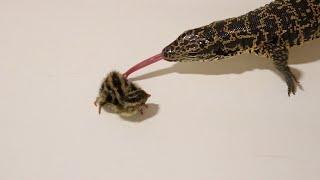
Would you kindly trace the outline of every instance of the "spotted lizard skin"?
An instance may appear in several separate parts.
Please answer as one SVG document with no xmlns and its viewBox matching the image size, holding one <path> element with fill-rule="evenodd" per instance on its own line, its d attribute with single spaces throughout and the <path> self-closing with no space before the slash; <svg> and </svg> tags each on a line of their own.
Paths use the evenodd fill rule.
<svg viewBox="0 0 320 180">
<path fill-rule="evenodd" d="M 275 0 L 275 1 L 241 16 L 214 22 L 208 25 L 186 31 L 179 36 L 175 41 L 163 49 L 162 54 L 165 60 L 174 62 L 205 61 L 220 60 L 229 57 L 244 53 L 252 53 L 257 55 L 266 57 L 272 60 L 276 68 L 283 75 L 288 87 L 288 95 L 295 94 L 298 82 L 288 65 L 288 49 L 291 47 L 301 45 L 306 42 L 320 37 L 320 0 Z"/>
</svg>

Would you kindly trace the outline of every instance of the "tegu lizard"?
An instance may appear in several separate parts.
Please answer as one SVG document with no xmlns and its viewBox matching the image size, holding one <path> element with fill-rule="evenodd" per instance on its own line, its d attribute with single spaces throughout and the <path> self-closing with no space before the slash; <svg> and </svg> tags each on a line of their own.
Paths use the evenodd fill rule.
<svg viewBox="0 0 320 180">
<path fill-rule="evenodd" d="M 163 49 L 162 54 L 165 60 L 174 62 L 203 61 L 221 60 L 225 58 L 230 57 L 244 53 L 253 53 L 257 55 L 266 57 L 272 60 L 277 70 L 282 74 L 286 81 L 288 88 L 288 95 L 295 94 L 298 81 L 288 66 L 288 48 L 300 45 L 306 42 L 320 37 L 320 0 L 276 0 L 268 4 L 241 16 L 214 22 L 208 25 L 186 31 L 179 36 L 175 41 Z"/>
<path fill-rule="evenodd" d="M 106 78 L 103 84 L 96 102 L 100 107 L 105 104 L 114 104 L 116 101 L 115 111 L 125 112 L 123 113 L 141 111 L 149 95 L 139 88 L 127 88 L 131 86 L 127 79 L 130 74 L 146 66 L 156 62 L 162 59 L 171 62 L 208 61 L 219 60 L 245 53 L 251 53 L 269 58 L 284 78 L 288 87 L 288 95 L 295 94 L 297 86 L 299 82 L 290 69 L 288 65 L 288 49 L 294 46 L 302 45 L 304 43 L 320 37 L 320 0 L 275 0 L 269 4 L 240 16 L 213 22 L 207 25 L 183 32 L 176 40 L 163 49 L 161 53 L 142 62 L 129 69 L 127 72 L 122 75 L 117 73 L 111 73 L 115 78 Z M 120 81 L 121 85 L 115 85 Z M 104 92 L 108 92 L 109 96 Z M 118 92 L 124 92 L 120 94 Z"/>
</svg>

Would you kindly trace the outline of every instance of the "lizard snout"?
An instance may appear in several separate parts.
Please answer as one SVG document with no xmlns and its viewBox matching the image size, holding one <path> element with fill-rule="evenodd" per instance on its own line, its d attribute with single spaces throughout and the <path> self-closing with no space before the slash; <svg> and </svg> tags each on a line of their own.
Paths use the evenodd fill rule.
<svg viewBox="0 0 320 180">
<path fill-rule="evenodd" d="M 174 61 L 174 49 L 173 47 L 169 45 L 170 46 L 165 47 L 162 51 L 163 58 L 168 61 Z"/>
</svg>

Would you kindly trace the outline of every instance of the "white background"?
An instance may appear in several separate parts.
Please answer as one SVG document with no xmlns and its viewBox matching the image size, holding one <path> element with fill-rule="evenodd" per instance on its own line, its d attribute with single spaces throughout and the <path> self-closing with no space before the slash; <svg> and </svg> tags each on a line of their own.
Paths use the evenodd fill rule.
<svg viewBox="0 0 320 180">
<path fill-rule="evenodd" d="M 176 64 L 163 61 L 133 74 L 135 81 L 153 96 L 149 99 L 150 107 L 144 116 L 124 119 L 104 111 L 99 116 L 93 103 L 102 79 L 110 70 L 118 70 L 122 72 L 141 60 L 158 53 L 181 33 L 186 30 L 207 24 L 213 21 L 240 15 L 270 2 L 266 0 L 156 0 L 76 0 L 0 0 L 0 180 L 189 180 L 318 180 L 320 176 L 320 124 L 319 120 L 320 64 L 319 39 L 302 47 L 291 49 L 290 63 L 304 87 L 304 91 L 298 90 L 297 95 L 289 98 L 285 83 L 274 70 L 271 62 L 266 59 L 249 55 L 244 55 L 216 63 L 196 63 Z"/>
</svg>

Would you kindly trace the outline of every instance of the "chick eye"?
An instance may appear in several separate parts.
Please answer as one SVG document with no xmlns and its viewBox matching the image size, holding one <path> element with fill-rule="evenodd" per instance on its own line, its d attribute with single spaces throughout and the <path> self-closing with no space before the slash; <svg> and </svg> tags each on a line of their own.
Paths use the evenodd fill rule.
<svg viewBox="0 0 320 180">
<path fill-rule="evenodd" d="M 107 102 L 111 102 L 113 99 L 113 98 L 109 93 L 108 96 L 107 95 L 106 100 Z"/>
</svg>

